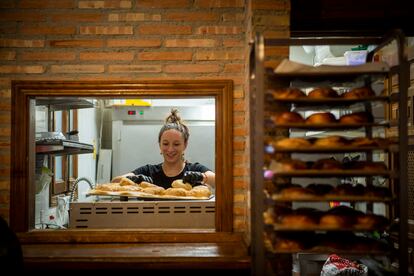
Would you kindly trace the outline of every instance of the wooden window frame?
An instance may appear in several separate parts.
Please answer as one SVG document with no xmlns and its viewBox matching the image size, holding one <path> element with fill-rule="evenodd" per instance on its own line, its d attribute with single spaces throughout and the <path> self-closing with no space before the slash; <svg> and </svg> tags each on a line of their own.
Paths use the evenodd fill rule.
<svg viewBox="0 0 414 276">
<path fill-rule="evenodd" d="M 208 242 L 231 241 L 233 236 L 233 209 L 232 148 L 233 84 L 232 80 L 156 80 L 152 81 L 123 82 L 115 81 L 12 81 L 12 109 L 11 168 L 10 215 L 10 225 L 13 231 L 17 233 L 22 243 L 63 243 L 136 242 Z M 35 210 L 35 194 L 34 187 L 35 163 L 34 114 L 36 97 L 67 97 L 112 98 L 169 98 L 173 99 L 188 98 L 213 97 L 215 101 L 216 133 L 215 145 L 216 169 L 216 208 L 215 229 L 209 230 L 186 229 L 172 230 L 119 229 L 79 230 L 75 229 L 48 231 L 34 228 Z"/>
</svg>

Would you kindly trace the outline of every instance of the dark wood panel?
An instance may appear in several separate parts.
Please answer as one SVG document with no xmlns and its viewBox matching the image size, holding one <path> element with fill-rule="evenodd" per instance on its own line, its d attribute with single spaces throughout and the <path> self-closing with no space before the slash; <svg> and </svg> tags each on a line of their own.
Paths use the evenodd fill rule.
<svg viewBox="0 0 414 276">
<path fill-rule="evenodd" d="M 322 35 L 326 36 L 333 35 L 366 35 L 370 34 L 375 35 L 382 35 L 392 29 L 398 28 L 403 29 L 406 35 L 414 35 L 414 26 L 411 19 L 413 13 L 414 5 L 413 1 L 393 0 L 370 0 L 362 1 L 350 0 L 346 1 L 336 0 L 317 0 L 313 1 L 301 0 L 291 0 L 291 30 L 292 36 L 315 36 Z"/>
<path fill-rule="evenodd" d="M 65 244 L 61 245 L 39 244 L 25 245 L 23 248 L 24 263 L 26 270 L 46 270 L 61 269 L 78 270 L 83 269 L 92 270 L 111 269 L 126 270 L 165 269 L 207 270 L 222 269 L 240 270 L 244 275 L 248 275 L 250 267 L 250 259 L 247 253 L 247 247 L 242 243 L 236 242 L 212 243 L 166 243 L 120 244 Z"/>
</svg>

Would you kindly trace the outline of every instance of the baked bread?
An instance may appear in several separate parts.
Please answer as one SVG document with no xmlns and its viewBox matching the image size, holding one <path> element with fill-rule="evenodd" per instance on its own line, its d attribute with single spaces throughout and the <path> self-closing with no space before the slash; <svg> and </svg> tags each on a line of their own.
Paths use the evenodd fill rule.
<svg viewBox="0 0 414 276">
<path fill-rule="evenodd" d="M 191 184 L 187 183 L 183 183 L 183 180 L 181 179 L 176 179 L 178 180 L 174 180 L 171 185 L 172 188 L 184 188 L 185 190 L 190 191 L 192 188 Z"/>
<path fill-rule="evenodd" d="M 367 147 L 378 146 L 378 143 L 373 139 L 365 137 L 358 137 L 351 139 L 350 143 L 352 146 L 359 147 Z"/>
<path fill-rule="evenodd" d="M 384 187 L 374 186 L 367 186 L 365 189 L 364 194 L 365 196 L 372 197 L 378 197 L 383 198 L 390 197 L 392 196 L 391 192 L 388 188 Z"/>
<path fill-rule="evenodd" d="M 346 164 L 346 168 L 348 169 L 355 170 L 374 171 L 383 171 L 387 170 L 387 167 L 384 162 L 380 162 L 362 161 L 353 161 L 355 162 L 350 162 Z"/>
<path fill-rule="evenodd" d="M 187 196 L 187 190 L 183 188 L 169 188 L 165 190 L 164 195 L 171 196 L 179 196 L 183 197 Z"/>
<path fill-rule="evenodd" d="M 301 90 L 297 88 L 291 87 L 287 88 L 284 88 L 272 90 L 270 92 L 274 99 L 293 99 L 302 98 L 306 97 L 306 94 Z"/>
<path fill-rule="evenodd" d="M 384 227 L 388 224 L 388 220 L 384 217 L 379 215 L 371 214 L 360 214 L 356 216 L 354 227 L 360 229 L 367 229 L 380 228 Z"/>
<path fill-rule="evenodd" d="M 328 195 L 332 196 L 353 196 L 360 195 L 360 196 L 364 195 L 365 191 L 365 187 L 361 184 L 353 185 L 349 183 L 343 183 L 345 184 L 341 184 L 336 187 L 329 192 Z"/>
<path fill-rule="evenodd" d="M 306 124 L 328 124 L 337 122 L 336 118 L 335 117 L 332 113 L 328 112 L 318 112 L 320 113 L 315 113 L 306 118 Z"/>
<path fill-rule="evenodd" d="M 304 123 L 305 121 L 303 117 L 298 113 L 294 112 L 290 112 L 286 111 L 286 112 L 277 113 L 276 115 L 271 116 L 271 119 L 274 123 L 279 124 L 298 123 Z"/>
<path fill-rule="evenodd" d="M 278 161 L 272 163 L 270 169 L 275 172 L 288 172 L 298 170 L 302 170 L 307 169 L 307 164 L 304 162 L 300 160 L 294 159 L 287 159 Z"/>
<path fill-rule="evenodd" d="M 376 96 L 375 93 L 370 87 L 364 86 L 365 87 L 360 87 L 352 89 L 342 94 L 341 97 L 347 99 L 358 99 L 372 97 Z"/>
<path fill-rule="evenodd" d="M 358 124 L 369 123 L 373 122 L 373 115 L 367 112 L 355 112 L 357 113 L 348 114 L 341 116 L 339 120 L 339 123 L 344 124 Z"/>
<path fill-rule="evenodd" d="M 278 148 L 285 149 L 292 149 L 303 148 L 307 148 L 311 146 L 311 144 L 308 140 L 304 138 L 299 138 L 296 137 L 292 138 L 283 138 L 275 142 L 275 146 Z"/>
<path fill-rule="evenodd" d="M 165 189 L 164 188 L 159 186 L 154 186 L 156 187 L 147 187 L 142 189 L 142 192 L 149 194 L 156 195 L 163 195 L 165 191 Z"/>
<path fill-rule="evenodd" d="M 306 96 L 309 98 L 323 99 L 324 98 L 337 98 L 338 96 L 338 92 L 333 89 L 329 87 L 318 87 L 309 92 L 310 93 Z"/>
<path fill-rule="evenodd" d="M 296 199 L 311 198 L 315 196 L 315 194 L 312 190 L 302 187 L 298 185 L 299 186 L 294 186 L 288 187 L 281 189 L 279 193 L 278 192 L 278 196 L 284 199 L 294 200 Z"/>
<path fill-rule="evenodd" d="M 363 213 L 346 206 L 339 206 L 333 208 L 321 215 L 319 223 L 320 223 L 321 227 L 329 229 L 336 229 L 347 228 L 352 227 L 355 221 L 355 216 L 361 213 Z"/>
<path fill-rule="evenodd" d="M 313 183 L 306 186 L 306 190 L 310 191 L 316 195 L 318 196 L 322 196 L 328 193 L 334 189 L 332 185 L 326 184 L 317 184 Z"/>
<path fill-rule="evenodd" d="M 294 214 L 290 214 L 283 216 L 280 220 L 280 224 L 287 227 L 292 228 L 310 228 L 317 227 L 320 221 L 316 218 L 305 214 L 298 214 L 292 213 Z"/>
<path fill-rule="evenodd" d="M 137 184 L 128 178 L 124 177 L 122 177 L 119 183 L 121 187 L 122 186 L 133 185 L 137 185 Z"/>
<path fill-rule="evenodd" d="M 334 148 L 336 147 L 340 147 L 347 146 L 348 142 L 349 141 L 345 138 L 341 136 L 335 135 L 331 136 L 329 136 L 321 138 L 316 139 L 313 144 L 313 146 L 318 147 L 323 147 L 321 148 L 330 147 Z"/>
<path fill-rule="evenodd" d="M 105 184 L 100 184 L 96 185 L 95 190 L 100 191 L 119 191 L 120 187 L 121 187 L 119 183 L 107 183 Z"/>
<path fill-rule="evenodd" d="M 143 181 L 137 185 L 142 188 L 156 187 L 160 187 L 156 185 L 155 184 Z"/>
<path fill-rule="evenodd" d="M 332 158 L 327 158 L 323 159 L 320 159 L 313 163 L 312 168 L 312 169 L 319 170 L 341 170 L 342 168 L 342 163 Z"/>
<path fill-rule="evenodd" d="M 301 241 L 293 239 L 276 239 L 276 241 L 274 245 L 273 244 L 273 249 L 277 251 L 299 251 L 305 249 L 305 247 L 303 243 Z"/>
<path fill-rule="evenodd" d="M 187 196 L 199 197 L 203 197 L 207 198 L 211 196 L 211 191 L 208 186 L 204 185 L 199 185 L 194 187 L 189 191 L 187 191 Z"/>
</svg>

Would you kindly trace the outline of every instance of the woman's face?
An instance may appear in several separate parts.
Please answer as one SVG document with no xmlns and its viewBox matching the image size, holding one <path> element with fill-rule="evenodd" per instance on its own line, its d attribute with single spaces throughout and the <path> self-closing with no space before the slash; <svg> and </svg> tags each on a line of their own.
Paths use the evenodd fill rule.
<svg viewBox="0 0 414 276">
<path fill-rule="evenodd" d="M 161 137 L 160 145 L 160 149 L 164 159 L 164 162 L 173 163 L 182 161 L 182 156 L 186 147 L 183 136 L 182 136 L 181 132 L 178 131 L 173 129 L 171 129 L 164 132 Z"/>
</svg>

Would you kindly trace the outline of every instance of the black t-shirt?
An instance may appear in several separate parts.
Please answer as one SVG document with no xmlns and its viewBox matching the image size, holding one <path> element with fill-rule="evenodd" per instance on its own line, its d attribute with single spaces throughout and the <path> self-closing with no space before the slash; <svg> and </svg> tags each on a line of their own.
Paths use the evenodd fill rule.
<svg viewBox="0 0 414 276">
<path fill-rule="evenodd" d="M 132 171 L 135 175 L 142 174 L 151 177 L 154 183 L 159 186 L 166 188 L 170 188 L 173 181 L 178 179 L 182 179 L 185 172 L 188 171 L 197 171 L 203 173 L 210 170 L 205 166 L 199 163 L 185 163 L 185 166 L 181 173 L 176 176 L 172 177 L 166 176 L 162 168 L 162 163 L 155 165 L 148 164 L 144 166 L 138 168 Z"/>
</svg>

